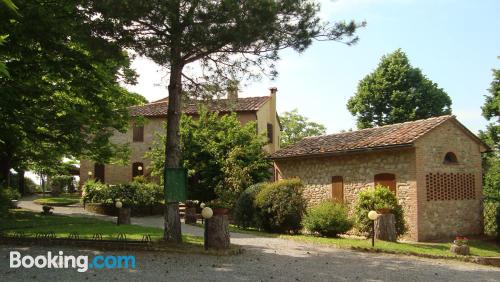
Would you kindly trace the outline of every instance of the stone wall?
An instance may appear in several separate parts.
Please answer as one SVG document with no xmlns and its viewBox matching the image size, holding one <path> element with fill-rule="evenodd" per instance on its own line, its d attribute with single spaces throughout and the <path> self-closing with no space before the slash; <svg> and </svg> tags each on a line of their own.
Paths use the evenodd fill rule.
<svg viewBox="0 0 500 282">
<path fill-rule="evenodd" d="M 482 188 L 481 155 L 481 151 L 485 149 L 464 130 L 453 121 L 449 120 L 422 137 L 415 142 L 416 150 L 418 193 L 418 234 L 418 239 L 422 241 L 438 239 L 460 235 L 482 234 L 483 220 L 481 204 Z M 474 178 L 475 194 L 475 199 L 455 200 L 428 200 L 427 195 L 426 176 L 430 173 L 472 173 Z M 453 152 L 459 161 L 455 164 L 444 164 L 444 157 L 447 152 Z M 452 183 L 456 186 L 461 183 Z M 458 190 L 458 187 L 451 187 Z"/>
<path fill-rule="evenodd" d="M 332 176 L 342 176 L 344 184 L 344 201 L 349 208 L 351 213 L 357 199 L 357 194 L 363 189 L 374 186 L 374 175 L 381 173 L 392 173 L 396 175 L 397 191 L 397 197 L 400 204 L 404 207 L 405 217 L 409 227 L 408 237 L 416 240 L 416 222 L 417 214 L 414 148 L 407 149 L 389 150 L 374 152 L 352 154 L 330 157 L 319 157 L 303 159 L 276 160 L 276 165 L 280 170 L 283 178 L 299 177 L 305 185 L 304 195 L 311 205 L 331 198 Z"/>
</svg>

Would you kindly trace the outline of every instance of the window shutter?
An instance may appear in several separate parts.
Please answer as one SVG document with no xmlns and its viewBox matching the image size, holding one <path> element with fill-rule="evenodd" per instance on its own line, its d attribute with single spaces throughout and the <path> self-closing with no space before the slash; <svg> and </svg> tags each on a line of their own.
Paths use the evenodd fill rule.
<svg viewBox="0 0 500 282">
<path fill-rule="evenodd" d="M 381 173 L 374 176 L 375 187 L 377 185 L 381 185 L 389 188 L 389 190 L 396 194 L 396 185 L 395 174 L 387 173 Z"/>
<path fill-rule="evenodd" d="M 96 181 L 99 181 L 103 183 L 105 182 L 105 165 L 103 164 L 95 163 L 94 168 L 94 176 Z"/>
<path fill-rule="evenodd" d="M 144 126 L 135 126 L 134 124 L 133 131 L 133 142 L 143 142 L 144 140 Z"/>
<path fill-rule="evenodd" d="M 271 123 L 267 123 L 267 133 L 268 143 L 273 143 L 273 125 Z"/>
<path fill-rule="evenodd" d="M 341 176 L 333 176 L 332 179 L 332 200 L 337 201 L 342 203 L 344 201 L 344 197 L 343 177 Z"/>
</svg>

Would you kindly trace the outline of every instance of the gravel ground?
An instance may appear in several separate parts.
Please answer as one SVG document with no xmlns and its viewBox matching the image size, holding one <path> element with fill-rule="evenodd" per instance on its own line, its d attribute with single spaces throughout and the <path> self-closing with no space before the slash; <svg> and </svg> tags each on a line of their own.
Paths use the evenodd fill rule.
<svg viewBox="0 0 500 282">
<path fill-rule="evenodd" d="M 136 255 L 137 266 L 136 270 L 90 270 L 82 274 L 73 269 L 10 269 L 8 251 L 18 250 L 23 254 L 35 255 L 63 250 L 65 254 L 94 256 L 102 252 L 80 249 L 45 247 L 32 247 L 28 248 L 0 246 L 0 281 L 40 280 L 67 281 L 71 280 L 78 281 L 95 280 L 99 281 L 118 280 L 135 281 L 139 280 L 148 281 L 283 281 L 500 281 L 500 268 L 491 267 L 455 261 L 428 259 L 406 256 L 383 254 L 373 254 L 318 246 L 276 238 L 261 237 L 245 234 L 231 233 L 231 243 L 244 246 L 246 250 L 243 254 L 232 256 L 221 256 L 172 254 L 152 252 L 104 252 L 103 255 Z M 134 224 L 162 227 L 162 217 L 154 217 L 132 218 Z M 56 208 L 54 212 L 72 215 L 88 215 L 78 207 L 64 209 Z M 202 236 L 202 228 L 182 224 L 183 233 Z M 35 208 L 39 210 L 39 206 L 32 207 L 27 200 L 20 204 L 25 208 Z"/>
</svg>

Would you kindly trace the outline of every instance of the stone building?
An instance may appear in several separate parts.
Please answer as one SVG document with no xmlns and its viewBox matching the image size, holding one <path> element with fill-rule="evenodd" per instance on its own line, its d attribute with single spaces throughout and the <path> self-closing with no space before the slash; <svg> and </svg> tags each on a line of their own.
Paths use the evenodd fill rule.
<svg viewBox="0 0 500 282">
<path fill-rule="evenodd" d="M 130 159 L 127 165 L 107 164 L 101 164 L 88 160 L 80 160 L 80 186 L 91 177 L 110 184 L 116 184 L 129 182 L 136 176 L 143 175 L 147 176 L 150 174 L 149 167 L 150 162 L 144 154 L 152 148 L 157 132 L 165 133 L 164 123 L 167 115 L 168 98 L 143 105 L 129 108 L 130 117 L 144 117 L 144 123 L 136 126 L 131 120 L 129 130 L 125 133 L 116 132 L 111 138 L 111 142 L 117 144 L 128 144 L 130 149 Z M 277 88 L 270 88 L 270 96 L 239 98 L 237 91 L 230 91 L 227 99 L 208 101 L 192 100 L 184 104 L 182 113 L 196 118 L 199 104 L 203 104 L 210 112 L 217 112 L 222 115 L 235 112 L 242 125 L 253 120 L 257 125 L 257 133 L 265 135 L 270 141 L 262 148 L 271 154 L 279 149 L 280 125 L 276 110 L 276 100 Z"/>
<path fill-rule="evenodd" d="M 272 154 L 275 165 L 276 179 L 298 177 L 305 183 L 304 195 L 311 205 L 327 199 L 334 199 L 345 203 L 351 211 L 357 199 L 357 193 L 363 189 L 371 189 L 378 183 L 388 187 L 393 191 L 404 208 L 409 230 L 405 237 L 418 241 L 433 240 L 458 235 L 482 234 L 483 222 L 481 202 L 482 186 L 481 153 L 489 149 L 486 145 L 452 116 L 438 117 L 362 130 L 308 138 Z"/>
</svg>

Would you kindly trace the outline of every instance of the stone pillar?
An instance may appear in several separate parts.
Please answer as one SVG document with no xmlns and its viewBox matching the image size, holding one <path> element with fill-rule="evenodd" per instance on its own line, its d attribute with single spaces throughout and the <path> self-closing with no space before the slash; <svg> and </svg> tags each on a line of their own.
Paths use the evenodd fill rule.
<svg viewBox="0 0 500 282">
<path fill-rule="evenodd" d="M 206 220 L 205 228 L 206 236 L 206 247 L 214 249 L 225 249 L 229 248 L 230 244 L 229 221 L 227 214 L 214 214 L 212 218 Z"/>
<path fill-rule="evenodd" d="M 394 214 L 389 213 L 387 214 L 380 214 L 378 218 L 375 221 L 375 238 L 379 240 L 389 241 L 396 242 L 397 238 L 397 235 L 395 225 L 395 218 Z"/>
</svg>

